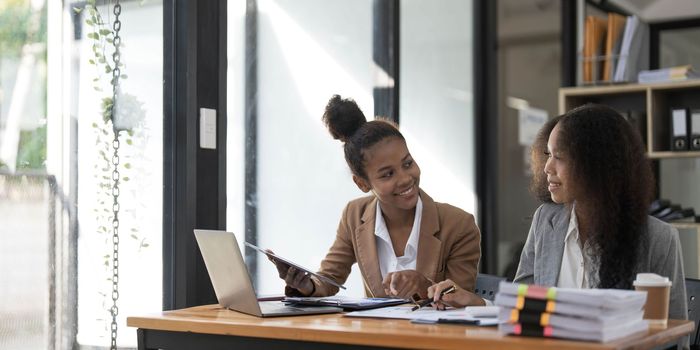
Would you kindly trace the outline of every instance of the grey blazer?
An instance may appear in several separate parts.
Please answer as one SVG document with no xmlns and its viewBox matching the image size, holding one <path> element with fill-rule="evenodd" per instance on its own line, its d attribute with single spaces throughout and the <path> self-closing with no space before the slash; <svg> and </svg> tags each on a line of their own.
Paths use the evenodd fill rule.
<svg viewBox="0 0 700 350">
<path fill-rule="evenodd" d="M 535 212 L 527 239 L 523 249 L 514 282 L 534 284 L 546 286 L 556 286 L 564 251 L 564 241 L 570 218 L 570 210 L 562 204 L 547 203 L 540 206 Z M 637 267 L 637 272 L 650 272 L 668 277 L 672 283 L 670 299 L 669 317 L 673 319 L 688 319 L 687 302 L 683 267 L 677 228 L 650 216 L 647 223 L 649 235 L 649 253 L 640 257 Z"/>
</svg>

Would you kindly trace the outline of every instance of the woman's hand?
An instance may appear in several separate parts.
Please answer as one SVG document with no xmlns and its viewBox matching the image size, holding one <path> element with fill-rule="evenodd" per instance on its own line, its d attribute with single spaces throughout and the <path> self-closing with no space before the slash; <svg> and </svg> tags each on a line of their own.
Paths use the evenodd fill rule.
<svg viewBox="0 0 700 350">
<path fill-rule="evenodd" d="M 428 289 L 428 297 L 434 299 L 433 303 L 437 309 L 444 310 L 447 305 L 457 308 L 468 306 L 482 306 L 486 304 L 483 299 L 475 294 L 460 287 L 452 281 L 448 279 L 431 286 Z M 446 294 L 441 297 L 440 292 L 450 287 L 451 286 L 455 286 L 456 290 L 452 293 Z"/>
<path fill-rule="evenodd" d="M 302 294 L 306 296 L 313 294 L 315 288 L 308 274 L 280 261 L 274 259 L 270 254 L 274 254 L 271 250 L 266 250 L 269 254 L 267 255 L 268 259 L 276 265 L 279 277 L 285 281 L 288 286 L 297 290 Z"/>
<path fill-rule="evenodd" d="M 387 274 L 382 283 L 386 294 L 390 296 L 406 299 L 409 299 L 413 294 L 417 293 L 424 299 L 427 295 L 427 288 L 431 285 L 431 281 L 421 274 L 414 270 L 404 270 L 402 271 L 396 271 Z"/>
</svg>

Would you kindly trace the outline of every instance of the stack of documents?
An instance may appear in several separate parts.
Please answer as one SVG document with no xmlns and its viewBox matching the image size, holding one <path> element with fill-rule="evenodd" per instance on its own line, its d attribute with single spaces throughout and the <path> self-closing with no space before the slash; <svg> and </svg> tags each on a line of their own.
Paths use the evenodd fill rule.
<svg viewBox="0 0 700 350">
<path fill-rule="evenodd" d="M 501 282 L 499 291 L 495 299 L 495 304 L 501 307 L 498 319 L 500 331 L 507 334 L 564 338 L 591 341 L 606 342 L 647 330 L 649 325 L 643 319 L 643 308 L 646 301 L 646 292 L 609 289 L 581 289 L 548 287 Z"/>
<path fill-rule="evenodd" d="M 694 70 L 691 65 L 683 65 L 685 66 L 680 66 L 651 70 L 644 70 L 638 73 L 638 83 L 652 83 L 663 82 L 680 81 L 700 78 L 700 73 Z"/>
</svg>

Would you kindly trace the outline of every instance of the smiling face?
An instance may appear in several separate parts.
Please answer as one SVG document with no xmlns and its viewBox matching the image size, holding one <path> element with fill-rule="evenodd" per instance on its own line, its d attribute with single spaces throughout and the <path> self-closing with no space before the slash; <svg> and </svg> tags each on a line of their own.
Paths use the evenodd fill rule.
<svg viewBox="0 0 700 350">
<path fill-rule="evenodd" d="M 560 137 L 561 133 L 559 124 L 557 124 L 550 134 L 547 145 L 547 154 L 548 158 L 545 165 L 544 170 L 547 177 L 548 187 L 553 202 L 561 204 L 571 203 L 575 200 L 574 195 L 574 186 L 573 177 L 571 173 L 571 160 L 558 146 L 561 142 Z"/>
<path fill-rule="evenodd" d="M 355 176 L 353 177 L 359 188 L 365 192 L 372 190 L 379 200 L 383 211 L 402 210 L 411 210 L 415 208 L 418 200 L 419 194 L 420 169 L 413 159 L 409 152 L 405 141 L 397 137 L 388 137 L 366 149 L 364 153 L 365 169 L 368 180 Z"/>
</svg>

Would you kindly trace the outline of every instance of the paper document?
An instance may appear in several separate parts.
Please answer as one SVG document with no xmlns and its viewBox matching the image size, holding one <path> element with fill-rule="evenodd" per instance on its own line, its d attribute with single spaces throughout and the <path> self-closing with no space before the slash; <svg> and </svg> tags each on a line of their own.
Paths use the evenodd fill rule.
<svg viewBox="0 0 700 350">
<path fill-rule="evenodd" d="M 411 311 L 412 306 L 398 306 L 369 310 L 351 312 L 343 315 L 349 317 L 391 318 L 394 319 L 405 319 L 415 321 L 415 323 L 440 323 L 469 324 L 485 326 L 490 325 L 496 325 L 498 322 L 498 307 L 491 306 L 487 307 L 471 307 L 456 309 L 438 310 L 428 307 L 419 309 L 415 311 Z"/>
<path fill-rule="evenodd" d="M 518 134 L 519 144 L 528 147 L 533 144 L 540 129 L 548 120 L 548 111 L 537 108 L 529 107 L 518 110 L 519 125 Z"/>
<path fill-rule="evenodd" d="M 581 305 L 580 308 L 619 310 L 637 310 L 642 309 L 646 301 L 646 293 L 641 291 L 622 290 L 614 289 L 589 289 L 546 287 L 514 283 L 503 281 L 499 285 L 499 293 L 503 297 L 515 298 L 521 296 L 533 299 L 550 300 L 571 305 Z M 513 305 L 503 305 L 496 303 L 498 305 L 512 307 Z"/>
<path fill-rule="evenodd" d="M 293 262 L 278 255 L 270 252 L 247 242 L 244 242 L 246 246 L 256 250 L 272 258 L 290 266 L 292 266 L 299 270 L 303 271 L 307 273 L 316 277 L 323 282 L 329 283 L 342 289 L 346 289 L 346 287 L 325 276 L 319 274 L 313 271 Z"/>
</svg>

